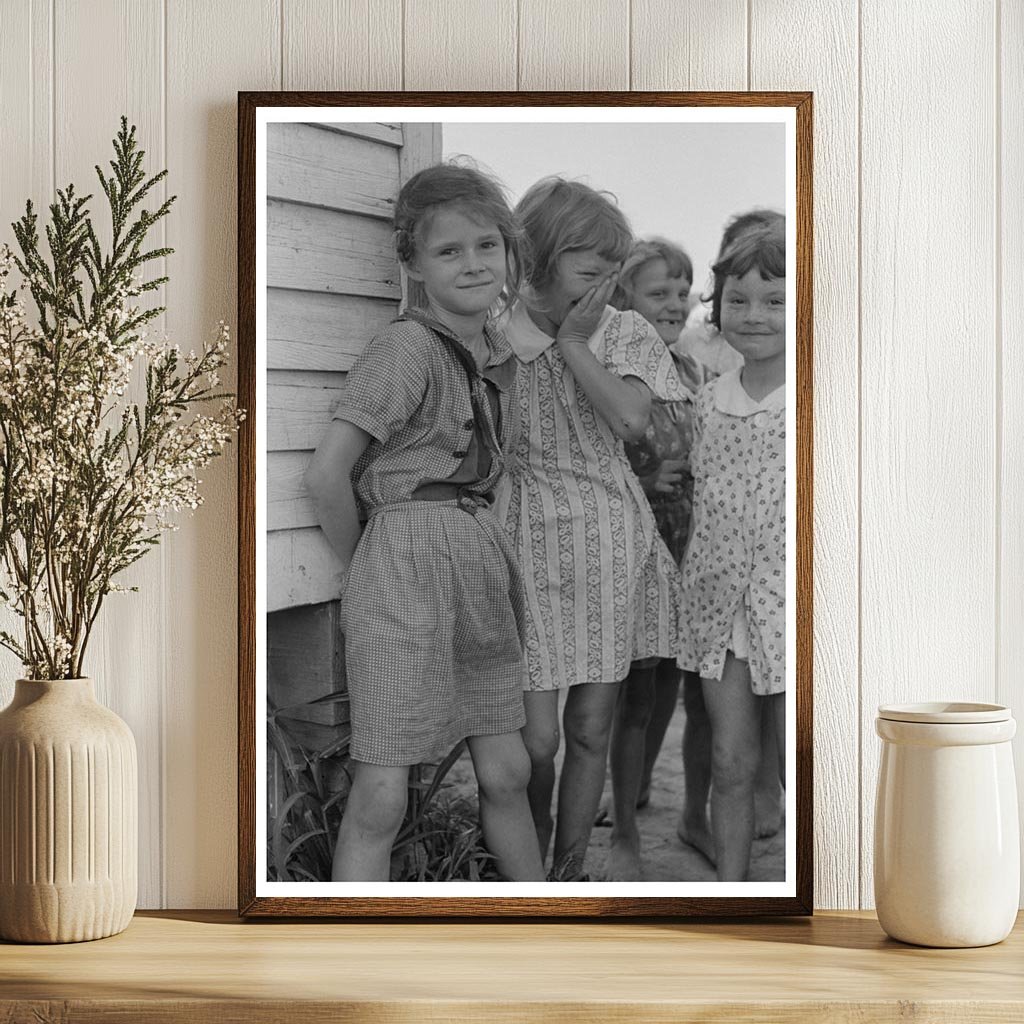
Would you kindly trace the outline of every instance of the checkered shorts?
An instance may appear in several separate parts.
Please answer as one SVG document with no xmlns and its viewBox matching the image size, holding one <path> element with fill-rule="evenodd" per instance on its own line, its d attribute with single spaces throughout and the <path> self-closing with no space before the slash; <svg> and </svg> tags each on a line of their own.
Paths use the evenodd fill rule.
<svg viewBox="0 0 1024 1024">
<path fill-rule="evenodd" d="M 523 727 L 521 622 L 523 613 L 522 584 L 506 536 L 488 507 L 472 513 L 449 501 L 411 501 L 382 507 L 372 516 L 357 548 L 341 607 L 352 724 L 351 755 L 355 760 L 380 765 L 408 765 L 440 759 L 464 737 L 512 732 Z"/>
</svg>

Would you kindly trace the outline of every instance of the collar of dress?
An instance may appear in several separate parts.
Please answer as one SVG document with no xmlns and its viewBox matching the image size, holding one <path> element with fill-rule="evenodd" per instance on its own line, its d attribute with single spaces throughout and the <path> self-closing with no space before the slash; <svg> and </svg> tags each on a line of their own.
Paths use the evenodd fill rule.
<svg viewBox="0 0 1024 1024">
<path fill-rule="evenodd" d="M 749 416 L 759 412 L 784 409 L 786 394 L 785 384 L 781 385 L 759 401 L 752 399 L 744 389 L 740 380 L 741 367 L 720 375 L 714 387 L 715 406 L 719 411 L 729 415 L 741 417 Z"/>
<path fill-rule="evenodd" d="M 531 320 L 525 301 L 520 301 L 499 322 L 505 329 L 508 341 L 517 358 L 522 362 L 529 364 L 555 343 L 555 338 L 548 336 Z M 620 311 L 611 306 L 606 306 L 598 325 L 588 341 L 588 347 L 597 354 L 604 328 L 612 317 Z"/>
<path fill-rule="evenodd" d="M 445 324 L 424 310 L 417 308 L 410 308 L 403 311 L 393 322 L 412 321 L 430 329 L 451 345 L 459 359 L 468 370 L 491 381 L 502 391 L 508 391 L 515 376 L 514 352 L 504 332 L 490 318 L 484 325 L 483 332 L 490 354 L 490 361 L 482 370 L 478 368 L 472 353 L 466 344 Z"/>
</svg>

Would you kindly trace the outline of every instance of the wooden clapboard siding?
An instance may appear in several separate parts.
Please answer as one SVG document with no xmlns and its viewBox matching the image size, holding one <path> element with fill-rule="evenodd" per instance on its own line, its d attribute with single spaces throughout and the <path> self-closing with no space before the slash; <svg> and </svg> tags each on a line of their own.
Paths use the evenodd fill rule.
<svg viewBox="0 0 1024 1024">
<path fill-rule="evenodd" d="M 382 297 L 397 301 L 400 296 L 398 267 L 393 254 L 391 225 L 379 219 L 343 212 L 272 201 L 267 204 L 267 278 L 269 286 L 321 292 L 329 292 Z"/>
<path fill-rule="evenodd" d="M 368 297 L 270 288 L 267 297 L 267 365 L 269 369 L 347 371 L 368 340 L 388 323 L 395 314 L 395 301 Z"/>
<path fill-rule="evenodd" d="M 337 599 L 341 584 L 341 566 L 319 527 L 270 532 L 267 537 L 267 578 L 278 581 L 277 586 L 268 589 L 267 602 L 268 613 L 303 605 L 312 605 Z"/>
<path fill-rule="evenodd" d="M 339 398 L 344 374 L 319 371 L 269 371 L 266 415 L 268 448 L 271 452 L 290 451 L 310 451 L 317 446 Z"/>
<path fill-rule="evenodd" d="M 317 520 L 301 481 L 311 452 L 320 439 L 337 399 L 343 375 L 372 336 L 394 317 L 402 293 L 393 247 L 391 219 L 399 182 L 440 157 L 440 125 L 400 125 L 401 145 L 397 149 L 389 126 L 376 126 L 377 132 L 329 131 L 307 123 L 269 126 L 276 139 L 267 149 L 289 156 L 276 162 L 275 188 L 279 195 L 268 202 L 268 390 L 267 529 L 278 553 L 297 550 L 276 542 L 275 533 L 316 528 Z M 268 582 L 272 608 L 279 609 L 338 597 L 334 562 L 290 562 L 283 556 L 272 559 Z M 313 171 L 312 163 L 326 161 L 328 171 Z"/>
<path fill-rule="evenodd" d="M 315 126 L 323 130 L 335 132 L 344 135 L 376 141 L 399 149 L 404 145 L 403 126 L 399 124 L 363 122 L 347 123 L 325 122 L 316 122 Z"/>
<path fill-rule="evenodd" d="M 318 522 L 313 506 L 305 492 L 303 477 L 309 458 L 309 451 L 274 451 L 267 454 L 268 475 L 267 500 L 267 530 L 273 531 L 316 526 Z"/>
<path fill-rule="evenodd" d="M 398 151 L 372 141 L 343 135 L 301 123 L 269 124 L 267 132 L 267 198 L 392 220 L 398 177 Z"/>
</svg>

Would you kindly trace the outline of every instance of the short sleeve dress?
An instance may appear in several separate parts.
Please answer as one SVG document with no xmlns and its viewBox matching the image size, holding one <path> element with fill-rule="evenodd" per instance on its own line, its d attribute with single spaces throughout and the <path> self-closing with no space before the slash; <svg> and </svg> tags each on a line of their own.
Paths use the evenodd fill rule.
<svg viewBox="0 0 1024 1024">
<path fill-rule="evenodd" d="M 524 612 L 521 582 L 511 545 L 492 511 L 493 489 L 504 469 L 517 422 L 514 357 L 502 333 L 491 326 L 484 331 L 490 359 L 480 369 L 463 343 L 442 324 L 419 311 L 409 311 L 370 342 L 350 371 L 334 417 L 356 424 L 374 438 L 351 473 L 357 502 L 368 521 L 355 552 L 341 606 L 352 727 L 351 753 L 354 760 L 381 765 L 408 765 L 440 759 L 465 737 L 512 732 L 523 726 L 521 631 Z"/>
<path fill-rule="evenodd" d="M 786 623 L 785 607 L 786 585 L 785 548 L 786 520 L 786 426 L 785 385 L 756 402 L 743 389 L 738 368 L 711 381 L 701 389 L 696 402 L 695 438 L 691 461 L 695 484 L 693 533 L 683 566 L 683 652 L 679 659 L 680 668 L 699 672 L 702 677 L 720 679 L 728 650 L 749 661 L 752 691 L 761 696 L 785 691 Z"/>
<path fill-rule="evenodd" d="M 674 657 L 678 654 L 680 581 L 674 561 L 658 534 L 651 508 L 627 459 L 623 445 L 577 383 L 554 341 L 535 326 L 523 304 L 517 305 L 507 319 L 505 330 L 520 362 L 518 380 L 522 423 L 515 464 L 499 488 L 496 511 L 511 537 L 521 565 L 526 596 L 526 690 L 543 691 L 589 683 L 621 681 L 627 675 L 632 661 L 653 656 Z M 588 345 L 603 366 L 617 375 L 639 377 L 659 400 L 678 401 L 688 397 L 663 341 L 639 314 L 607 308 Z"/>
</svg>

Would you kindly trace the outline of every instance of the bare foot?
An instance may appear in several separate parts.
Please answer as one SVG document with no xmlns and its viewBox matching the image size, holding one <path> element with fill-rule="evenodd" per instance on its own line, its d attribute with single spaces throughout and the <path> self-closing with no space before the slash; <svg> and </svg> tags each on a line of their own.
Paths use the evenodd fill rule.
<svg viewBox="0 0 1024 1024">
<path fill-rule="evenodd" d="M 605 881 L 641 881 L 641 868 L 639 848 L 639 837 L 635 832 L 631 835 L 624 835 L 613 833 L 609 850 L 605 873 Z"/>
<path fill-rule="evenodd" d="M 754 835 L 756 839 L 765 838 L 776 834 L 780 829 L 783 817 L 782 794 L 781 788 L 776 783 L 775 788 L 758 786 L 755 790 L 755 814 Z"/>
<path fill-rule="evenodd" d="M 644 809 L 650 802 L 650 791 L 651 787 L 649 779 L 641 785 L 641 788 L 636 801 L 636 809 Z"/>
<path fill-rule="evenodd" d="M 681 841 L 699 851 L 708 861 L 711 865 L 715 865 L 714 843 L 710 832 L 706 813 L 699 815 L 691 815 L 684 812 L 677 827 L 677 834 Z"/>
</svg>

